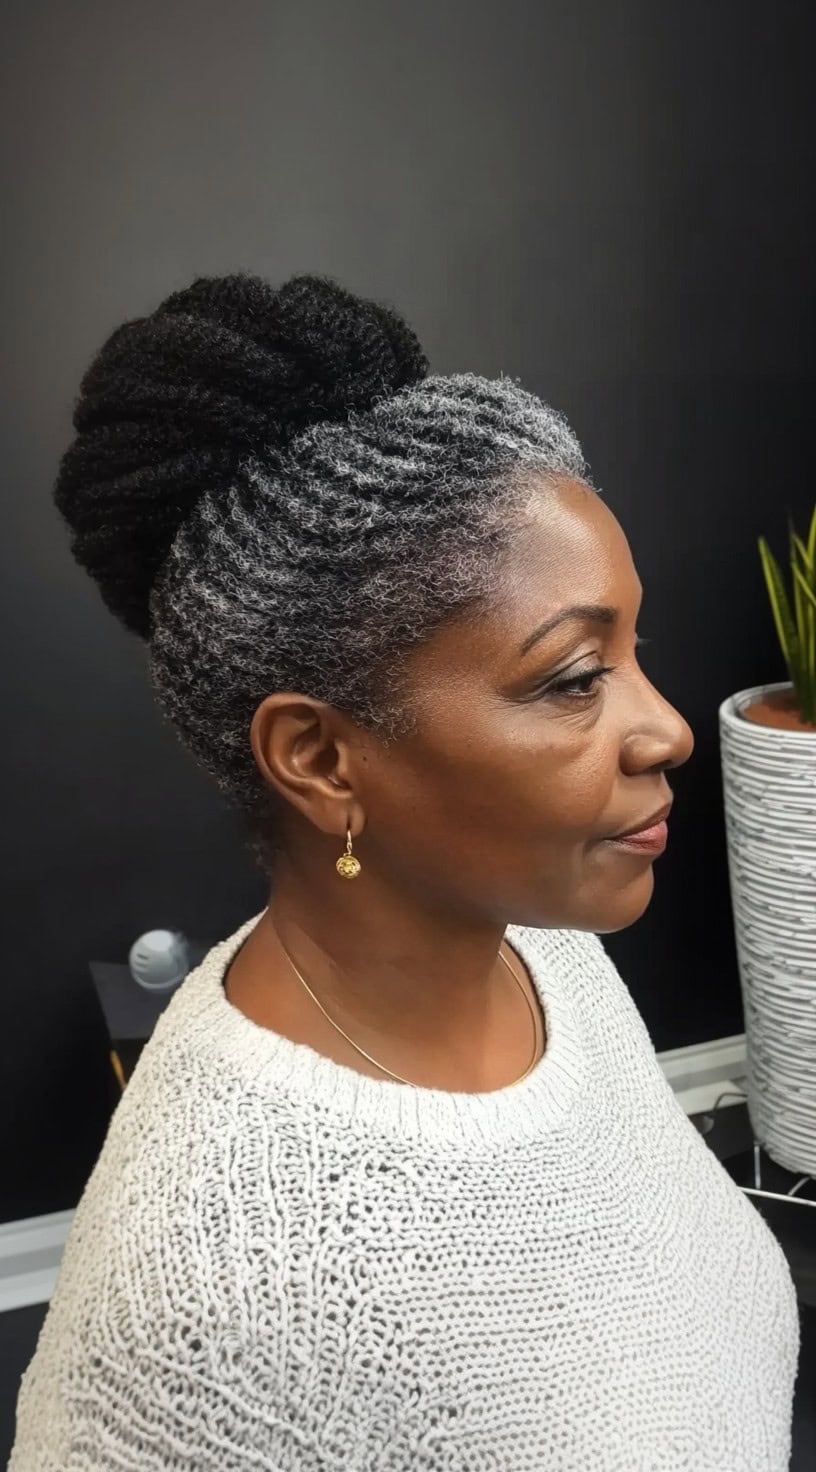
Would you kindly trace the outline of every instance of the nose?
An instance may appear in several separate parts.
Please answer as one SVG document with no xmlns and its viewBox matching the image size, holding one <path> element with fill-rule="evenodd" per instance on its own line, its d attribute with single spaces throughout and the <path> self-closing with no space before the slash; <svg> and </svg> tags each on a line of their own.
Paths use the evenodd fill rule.
<svg viewBox="0 0 816 1472">
<path fill-rule="evenodd" d="M 641 687 L 636 710 L 632 711 L 621 746 L 621 769 L 627 775 L 639 775 L 647 771 L 663 771 L 678 767 L 688 761 L 694 749 L 694 735 L 686 720 L 641 673 Z"/>
</svg>

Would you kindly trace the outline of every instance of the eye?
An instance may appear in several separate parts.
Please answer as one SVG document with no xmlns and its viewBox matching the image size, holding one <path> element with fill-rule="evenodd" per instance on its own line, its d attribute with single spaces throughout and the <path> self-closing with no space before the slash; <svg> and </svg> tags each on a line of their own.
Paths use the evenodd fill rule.
<svg viewBox="0 0 816 1472">
<path fill-rule="evenodd" d="M 600 692 L 600 687 L 604 679 L 615 670 L 618 666 L 597 666 L 578 675 L 574 675 L 569 678 L 553 681 L 542 687 L 536 692 L 539 697 L 554 695 L 581 701 L 595 700 Z M 647 638 L 636 636 L 634 649 L 638 650 L 651 641 Z"/>
<path fill-rule="evenodd" d="M 542 693 L 546 694 L 553 693 L 577 699 L 588 700 L 594 699 L 599 692 L 599 685 L 607 675 L 613 672 L 614 667 L 596 667 L 570 679 L 556 682 L 552 684 Z"/>
</svg>

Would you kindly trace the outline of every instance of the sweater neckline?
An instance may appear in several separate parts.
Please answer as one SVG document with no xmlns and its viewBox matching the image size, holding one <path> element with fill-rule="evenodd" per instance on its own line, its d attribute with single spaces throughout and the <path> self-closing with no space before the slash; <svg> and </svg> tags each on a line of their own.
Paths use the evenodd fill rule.
<svg viewBox="0 0 816 1472">
<path fill-rule="evenodd" d="M 277 1096 L 286 1095 L 353 1130 L 427 1141 L 431 1144 L 516 1141 L 540 1135 L 562 1120 L 585 1075 L 585 1048 L 570 994 L 570 972 L 574 983 L 575 939 L 572 933 L 508 926 L 504 937 L 524 961 L 542 1007 L 547 1031 L 547 1048 L 526 1078 L 496 1090 L 480 1093 L 454 1092 L 373 1078 L 252 1021 L 228 1000 L 224 987 L 225 971 L 245 940 L 265 913 L 264 909 L 215 946 L 183 982 L 163 1014 L 156 1032 L 170 1030 L 173 1037 L 259 1093 Z"/>
</svg>

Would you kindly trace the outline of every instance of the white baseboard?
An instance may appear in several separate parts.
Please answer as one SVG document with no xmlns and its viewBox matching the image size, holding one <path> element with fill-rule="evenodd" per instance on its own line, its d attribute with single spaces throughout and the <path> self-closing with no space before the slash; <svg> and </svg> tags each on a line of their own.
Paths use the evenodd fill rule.
<svg viewBox="0 0 816 1472">
<path fill-rule="evenodd" d="M 666 1077 L 687 1115 L 695 1115 L 712 1109 L 723 1094 L 720 1107 L 725 1108 L 744 1102 L 745 1094 L 744 1079 L 747 1069 L 746 1034 L 742 1033 L 732 1036 L 662 1052 L 656 1055 Z"/>
<path fill-rule="evenodd" d="M 52 1294 L 64 1247 L 74 1214 L 71 1209 L 0 1225 L 0 1312 L 49 1301 Z"/>
<path fill-rule="evenodd" d="M 55 1284 L 65 1244 L 74 1214 L 72 1209 L 0 1225 L 0 1312 L 48 1302 Z M 667 1078 L 687 1114 L 697 1114 L 712 1108 L 721 1094 L 727 1093 L 720 1107 L 728 1107 L 741 1102 L 742 1088 L 738 1080 L 745 1072 L 746 1046 L 745 1033 L 664 1052 L 656 1055 Z"/>
</svg>

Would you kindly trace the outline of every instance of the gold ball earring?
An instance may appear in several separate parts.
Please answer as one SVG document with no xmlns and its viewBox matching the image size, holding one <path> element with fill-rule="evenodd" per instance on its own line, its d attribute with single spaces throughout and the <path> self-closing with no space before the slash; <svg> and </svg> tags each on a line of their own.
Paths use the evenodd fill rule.
<svg viewBox="0 0 816 1472">
<path fill-rule="evenodd" d="M 342 876 L 350 879 L 358 876 L 362 867 L 359 861 L 352 853 L 352 842 L 350 828 L 347 824 L 347 836 L 346 851 L 336 861 L 337 872 Z"/>
</svg>

